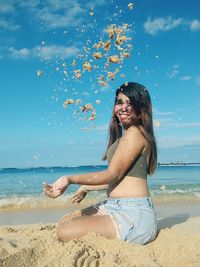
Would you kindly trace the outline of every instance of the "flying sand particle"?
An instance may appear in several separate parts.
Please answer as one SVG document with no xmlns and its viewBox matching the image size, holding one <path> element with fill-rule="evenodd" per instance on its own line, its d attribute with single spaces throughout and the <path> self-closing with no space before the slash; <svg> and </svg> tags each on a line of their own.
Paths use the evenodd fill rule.
<svg viewBox="0 0 200 267">
<path fill-rule="evenodd" d="M 83 66 L 83 70 L 87 70 L 87 71 L 91 72 L 92 68 L 91 64 L 88 62 L 84 62 Z"/>
<path fill-rule="evenodd" d="M 107 41 L 103 44 L 103 46 L 104 50 L 109 51 L 111 46 L 111 44 L 109 40 Z"/>
<path fill-rule="evenodd" d="M 80 79 L 82 75 L 80 70 L 74 70 L 74 73 L 77 79 Z"/>
<path fill-rule="evenodd" d="M 100 100 L 96 100 L 96 104 L 100 104 L 102 102 Z"/>
<path fill-rule="evenodd" d="M 76 66 L 76 61 L 74 59 L 73 62 L 71 64 L 72 67 Z"/>
<path fill-rule="evenodd" d="M 93 55 L 94 59 L 101 59 L 102 57 L 102 53 L 100 52 L 95 53 Z"/>
<path fill-rule="evenodd" d="M 76 106 L 77 105 L 81 103 L 81 99 L 77 99 L 75 102 Z"/>
<path fill-rule="evenodd" d="M 95 112 L 92 112 L 90 118 L 89 116 L 88 120 L 92 121 L 96 119 Z"/>
<path fill-rule="evenodd" d="M 115 35 L 114 25 L 110 25 L 107 29 L 107 33 L 108 33 L 110 39 L 113 39 Z"/>
<path fill-rule="evenodd" d="M 130 53 L 125 52 L 125 53 L 122 54 L 122 57 L 126 58 L 130 58 Z"/>
<path fill-rule="evenodd" d="M 66 108 L 67 108 L 69 104 L 74 104 L 74 100 L 72 99 L 68 99 L 63 103 L 63 107 Z"/>
<path fill-rule="evenodd" d="M 100 86 L 106 86 L 112 81 L 116 78 L 117 73 L 120 72 L 125 59 L 131 57 L 130 53 L 132 46 L 129 42 L 130 38 L 126 36 L 130 25 L 125 23 L 120 26 L 113 24 L 109 25 L 105 30 L 107 34 L 107 37 L 103 36 L 99 38 L 95 44 L 89 39 L 86 40 L 86 45 L 82 48 L 83 51 L 78 53 L 71 63 L 72 70 L 68 69 L 65 62 L 61 62 L 62 69 L 59 69 L 60 63 L 56 59 L 56 71 L 61 71 L 65 76 L 64 81 L 70 81 L 70 79 L 80 79 L 85 72 L 95 72 L 95 76 Z M 86 104 L 79 109 L 82 111 L 86 111 L 89 116 L 88 120 L 94 120 L 96 117 L 96 113 L 94 107 L 90 104 Z M 82 102 L 80 101 L 71 99 L 67 99 L 63 105 L 66 109 L 70 104 L 77 104 Z M 121 63 L 115 71 L 112 69 L 117 63 Z M 42 73 L 39 69 L 37 72 L 38 77 L 41 77 Z M 89 11 L 93 17 L 93 7 L 91 7 Z M 96 99 L 96 104 L 100 104 L 100 100 Z M 79 68 L 74 66 L 82 66 L 82 69 L 77 69 Z M 126 74 L 121 74 L 121 77 L 124 78 Z M 132 3 L 130 3 L 130 8 L 134 7 Z M 91 76 L 89 80 L 93 82 L 93 78 Z M 99 63 L 103 63 L 103 66 L 97 64 Z M 100 74 L 102 70 L 104 75 Z M 100 73 L 96 73 L 99 69 Z M 95 47 L 96 51 L 93 50 Z"/>
<path fill-rule="evenodd" d="M 119 62 L 119 58 L 118 55 L 114 55 L 109 57 L 109 61 L 113 63 L 118 63 Z"/>
<path fill-rule="evenodd" d="M 156 128 L 159 128 L 160 126 L 160 121 L 158 120 L 156 120 L 155 123 Z"/>
<path fill-rule="evenodd" d="M 132 12 L 133 8 L 133 3 L 129 3 L 128 6 L 128 7 Z"/>
<path fill-rule="evenodd" d="M 115 73 L 109 71 L 107 72 L 108 76 L 108 80 L 114 80 L 116 75 Z"/>
<path fill-rule="evenodd" d="M 38 69 L 37 71 L 37 75 L 38 77 L 42 77 L 42 71 Z"/>
<path fill-rule="evenodd" d="M 125 87 L 128 86 L 128 82 L 126 82 L 125 85 Z"/>
<path fill-rule="evenodd" d="M 99 80 L 101 81 L 98 81 L 99 85 L 103 87 L 103 86 L 107 86 L 107 83 L 103 81 Z"/>
<path fill-rule="evenodd" d="M 104 79 L 104 77 L 101 73 L 100 76 L 99 75 L 98 80 L 103 81 Z"/>
</svg>

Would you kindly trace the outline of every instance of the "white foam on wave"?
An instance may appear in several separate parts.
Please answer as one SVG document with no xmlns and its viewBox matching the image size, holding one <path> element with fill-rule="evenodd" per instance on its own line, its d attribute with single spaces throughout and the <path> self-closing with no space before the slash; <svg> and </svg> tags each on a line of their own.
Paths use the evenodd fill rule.
<svg viewBox="0 0 200 267">
<path fill-rule="evenodd" d="M 172 189 L 167 189 L 163 190 L 159 189 L 155 189 L 149 192 L 154 200 L 159 203 L 159 202 L 166 203 L 170 202 L 189 201 L 199 201 L 200 197 L 200 188 L 198 187 L 196 188 L 192 188 L 184 189 L 180 188 Z"/>
<path fill-rule="evenodd" d="M 168 195 L 166 194 L 170 195 L 177 194 L 190 195 L 194 195 L 199 196 L 200 192 L 200 188 L 191 188 L 185 189 L 178 188 L 174 189 L 165 189 L 163 190 L 159 189 L 155 189 L 151 191 L 151 194 L 156 195 L 154 196 L 163 194 Z"/>
<path fill-rule="evenodd" d="M 14 196 L 0 199 L 0 209 L 13 209 L 28 208 L 51 207 L 64 206 L 66 202 L 70 197 L 71 196 L 62 196 L 58 198 L 55 199 L 49 198 L 43 195 L 39 195 L 41 196 Z"/>
<path fill-rule="evenodd" d="M 104 194 L 95 192 L 91 192 L 80 204 L 75 203 L 71 203 L 71 198 L 74 194 L 75 193 L 70 193 L 64 194 L 61 196 L 57 198 L 50 198 L 46 196 L 43 194 L 35 196 L 25 195 L 21 196 L 17 195 L 13 195 L 9 197 L 4 197 L 0 198 L 0 210 L 13 209 L 21 209 L 42 208 L 49 208 L 62 207 L 73 208 L 78 205 L 79 206 L 85 205 L 87 204 L 88 206 L 97 202 L 103 198 L 105 198 Z"/>
<path fill-rule="evenodd" d="M 200 199 L 200 192 L 194 192 L 194 196 Z"/>
</svg>

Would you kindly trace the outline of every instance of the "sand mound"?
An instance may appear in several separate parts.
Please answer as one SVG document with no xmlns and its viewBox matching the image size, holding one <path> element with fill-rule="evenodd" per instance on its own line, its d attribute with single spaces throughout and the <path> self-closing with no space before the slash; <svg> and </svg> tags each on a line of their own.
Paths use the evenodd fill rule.
<svg viewBox="0 0 200 267">
<path fill-rule="evenodd" d="M 47 224 L 40 224 L 20 227 L 16 228 L 8 227 L 4 227 L 0 228 L 0 266 L 9 267 L 37 266 L 38 267 L 50 266 L 54 267 L 58 266 L 68 267 L 72 266 L 77 267 L 89 266 L 94 267 L 108 267 L 112 266 L 129 267 L 133 266 L 144 267 L 181 267 L 200 267 L 200 253 L 199 249 L 200 237 L 200 233 L 196 233 L 180 231 L 172 228 L 161 229 L 156 240 L 148 245 L 143 246 L 131 244 L 117 240 L 109 240 L 94 233 L 90 233 L 81 239 L 71 241 L 67 243 L 62 243 L 56 239 L 56 232 L 55 225 Z"/>
</svg>

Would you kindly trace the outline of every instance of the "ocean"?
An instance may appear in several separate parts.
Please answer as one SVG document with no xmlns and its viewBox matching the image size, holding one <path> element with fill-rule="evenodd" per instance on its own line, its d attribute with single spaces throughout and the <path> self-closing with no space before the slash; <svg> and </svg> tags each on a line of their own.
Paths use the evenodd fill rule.
<svg viewBox="0 0 200 267">
<path fill-rule="evenodd" d="M 51 183 L 61 176 L 64 175 L 70 175 L 82 173 L 100 171 L 104 170 L 108 166 L 99 165 L 95 166 L 85 166 L 63 167 L 49 167 L 27 168 L 22 169 L 14 168 L 4 168 L 0 169 L 0 182 L 1 186 L 0 195 L 0 209 L 3 210 L 8 209 L 49 207 L 64 206 L 70 199 L 79 186 L 80 185 L 71 185 L 63 195 L 56 199 L 51 199 L 43 194 L 43 182 Z M 177 166 L 158 166 L 154 175 L 148 177 L 150 193 L 153 199 L 157 202 L 184 201 L 200 201 L 200 166 L 179 165 Z M 91 199 L 91 200 L 104 198 L 106 195 L 105 191 L 97 191 L 88 193 L 87 199 Z"/>
</svg>

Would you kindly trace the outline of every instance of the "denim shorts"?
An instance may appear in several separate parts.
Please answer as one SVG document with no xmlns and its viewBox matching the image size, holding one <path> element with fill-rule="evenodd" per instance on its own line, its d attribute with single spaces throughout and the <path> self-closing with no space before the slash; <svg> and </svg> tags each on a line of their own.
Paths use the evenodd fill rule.
<svg viewBox="0 0 200 267">
<path fill-rule="evenodd" d="M 134 198 L 109 198 L 106 200 L 101 201 L 93 206 L 103 213 L 110 216 L 116 228 L 117 232 L 117 238 L 126 241 L 143 245 L 155 239 L 157 234 L 157 219 L 153 204 L 150 197 L 138 197 Z"/>
</svg>

